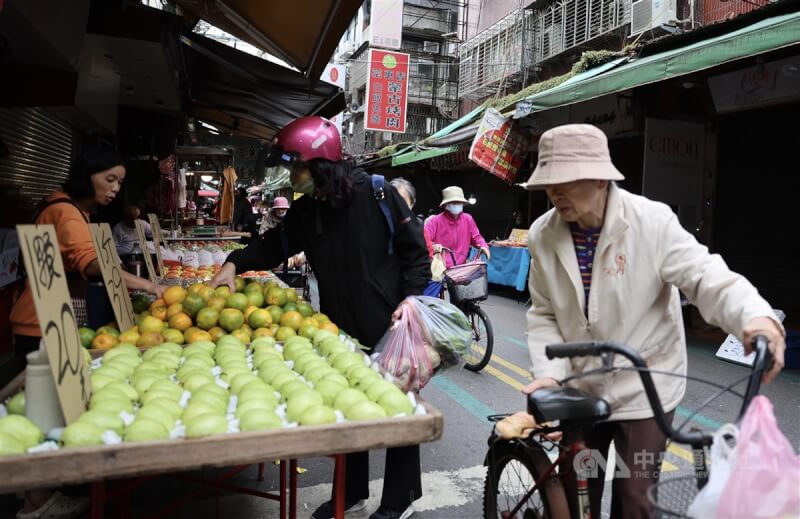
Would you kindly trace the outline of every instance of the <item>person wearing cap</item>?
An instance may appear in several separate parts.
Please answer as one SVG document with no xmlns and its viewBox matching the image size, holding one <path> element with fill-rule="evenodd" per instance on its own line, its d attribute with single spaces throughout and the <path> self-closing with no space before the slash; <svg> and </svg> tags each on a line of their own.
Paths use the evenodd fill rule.
<svg viewBox="0 0 800 519">
<path fill-rule="evenodd" d="M 376 345 L 392 323 L 393 316 L 406 296 L 421 295 L 430 277 L 430 263 L 422 232 L 416 218 L 395 188 L 386 182 L 379 200 L 368 173 L 343 160 L 339 133 L 331 122 L 317 115 L 294 120 L 274 137 L 272 159 L 289 168 L 293 191 L 304 194 L 292 204 L 279 227 L 271 229 L 244 249 L 231 253 L 219 273 L 211 282 L 212 286 L 227 284 L 233 291 L 235 273 L 275 267 L 288 257 L 304 250 L 317 279 L 321 310 L 344 331 L 356 338 L 369 350 Z M 369 519 L 404 519 L 413 513 L 412 502 L 422 495 L 419 445 L 387 449 L 383 489 L 380 505 Z M 364 509 L 369 495 L 369 457 L 366 451 L 346 455 L 345 508 L 349 513 Z M 321 505 L 311 514 L 313 519 L 330 519 L 335 513 L 329 500 Z"/>
<path fill-rule="evenodd" d="M 441 213 L 428 219 L 425 224 L 425 230 L 433 245 L 434 252 L 440 251 L 442 246 L 451 249 L 455 257 L 455 265 L 466 263 L 471 246 L 480 250 L 489 261 L 490 257 L 489 248 L 471 215 L 463 212 L 464 208 L 469 202 L 465 199 L 463 191 L 459 186 L 451 186 L 442 190 L 442 200 L 439 207 L 444 209 Z M 453 258 L 450 254 L 444 254 L 445 261 L 447 268 L 454 267 Z"/>
<path fill-rule="evenodd" d="M 275 197 L 272 207 L 263 218 L 261 224 L 259 234 L 262 235 L 268 230 L 276 227 L 281 224 L 290 206 L 286 197 Z"/>
<path fill-rule="evenodd" d="M 784 364 L 785 331 L 767 303 L 744 277 L 731 271 L 719 255 L 712 254 L 682 227 L 669 206 L 626 191 L 615 184 L 625 178 L 612 163 L 605 134 L 593 125 L 571 124 L 548 130 L 540 138 L 538 164 L 525 186 L 529 190 L 544 190 L 554 206 L 531 225 L 528 244 L 532 260 L 529 281 L 532 305 L 527 314 L 527 332 L 533 382 L 522 391 L 528 394 L 546 387 L 556 386 L 566 377 L 602 367 L 602 359 L 591 357 L 547 360 L 544 346 L 573 341 L 613 341 L 633 347 L 652 370 L 686 375 L 687 354 L 678 289 L 682 290 L 707 321 L 741 338 L 749 351 L 753 336 L 765 335 L 775 359 L 775 366 L 764 375 L 767 382 L 773 380 Z M 639 378 L 634 370 L 617 373 L 574 380 L 567 384 L 609 402 L 612 413 L 608 421 L 597 425 L 585 436 L 587 447 L 606 455 L 613 439 L 617 456 L 629 467 L 632 477 L 613 480 L 611 518 L 650 517 L 654 513 L 645 492 L 657 479 L 666 439 L 657 426 Z M 670 421 L 686 390 L 686 378 L 652 374 L 663 407 Z M 603 471 L 589 483 L 592 514 L 599 517 L 604 483 Z"/>
</svg>

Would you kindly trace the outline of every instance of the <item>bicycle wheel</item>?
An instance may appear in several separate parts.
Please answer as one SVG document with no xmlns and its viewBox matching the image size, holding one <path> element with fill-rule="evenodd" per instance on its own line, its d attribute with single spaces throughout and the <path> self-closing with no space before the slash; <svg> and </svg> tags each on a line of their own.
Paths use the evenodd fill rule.
<svg viewBox="0 0 800 519">
<path fill-rule="evenodd" d="M 515 516 L 510 513 L 517 507 L 539 478 L 551 465 L 549 458 L 540 448 L 523 446 L 517 441 L 500 440 L 491 444 L 485 463 L 488 467 L 484 491 L 484 519 L 491 519 L 561 519 L 570 517 L 570 512 L 563 486 L 558 478 L 550 478 L 532 493 L 519 508 Z"/>
<path fill-rule="evenodd" d="M 473 333 L 473 337 L 470 349 L 467 353 L 465 367 L 468 370 L 476 372 L 481 370 L 488 364 L 492 354 L 493 346 L 493 331 L 491 323 L 488 317 L 480 307 L 474 305 L 469 310 L 468 316 L 470 320 Z"/>
</svg>

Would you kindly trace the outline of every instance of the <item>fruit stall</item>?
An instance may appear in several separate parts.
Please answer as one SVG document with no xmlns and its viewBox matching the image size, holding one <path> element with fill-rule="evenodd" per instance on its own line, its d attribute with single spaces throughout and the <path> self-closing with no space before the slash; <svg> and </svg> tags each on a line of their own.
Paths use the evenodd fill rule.
<svg viewBox="0 0 800 519">
<path fill-rule="evenodd" d="M 29 418 L 31 402 L 25 403 L 24 373 L 0 392 L 0 474 L 0 493 L 92 482 L 92 518 L 103 516 L 107 500 L 128 499 L 131 491 L 147 477 L 209 467 L 240 467 L 228 470 L 231 475 L 250 465 L 268 462 L 334 454 L 337 459 L 335 485 L 339 511 L 344 510 L 343 453 L 430 442 L 441 438 L 443 423 L 442 413 L 410 392 L 403 392 L 393 378 L 363 352 L 360 344 L 281 282 L 255 273 L 250 278 L 236 277 L 234 291 L 225 285 L 215 288 L 204 282 L 170 286 L 158 300 L 135 295 L 132 302 L 133 325 L 121 330 L 113 323 L 95 330 L 79 329 L 79 372 L 88 374 L 90 387 L 80 375 L 84 402 L 66 426 L 40 427 Z M 199 484 L 280 500 L 282 518 L 287 504 L 290 518 L 296 515 L 296 473 L 290 470 L 288 499 L 284 462 L 281 466 L 280 497 L 223 483 L 223 478 L 207 481 L 194 478 Z M 112 491 L 108 480 L 120 480 Z M 63 417 L 69 415 L 62 398 Z"/>
</svg>

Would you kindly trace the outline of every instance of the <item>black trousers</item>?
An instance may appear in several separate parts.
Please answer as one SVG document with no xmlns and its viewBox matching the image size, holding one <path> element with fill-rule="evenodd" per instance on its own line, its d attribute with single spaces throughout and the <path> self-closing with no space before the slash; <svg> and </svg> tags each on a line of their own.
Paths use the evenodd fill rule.
<svg viewBox="0 0 800 519">
<path fill-rule="evenodd" d="M 387 449 L 381 507 L 396 511 L 403 511 L 414 501 L 422 495 L 421 483 L 420 452 L 418 445 L 404 447 L 392 448 Z M 349 502 L 353 502 L 369 498 L 369 452 L 364 452 L 346 454 L 345 500 Z"/>
</svg>

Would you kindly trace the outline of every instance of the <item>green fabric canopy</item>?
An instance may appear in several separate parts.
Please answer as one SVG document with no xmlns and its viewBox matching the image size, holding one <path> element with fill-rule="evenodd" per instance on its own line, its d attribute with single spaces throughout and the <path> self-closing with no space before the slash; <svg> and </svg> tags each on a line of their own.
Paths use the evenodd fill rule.
<svg viewBox="0 0 800 519">
<path fill-rule="evenodd" d="M 732 61 L 753 56 L 784 47 L 797 44 L 800 37 L 800 12 L 765 19 L 736 31 L 690 45 L 652 55 L 641 59 L 629 60 L 624 64 L 588 78 L 576 78 L 561 85 L 522 100 L 531 104 L 533 112 L 584 101 L 605 95 L 707 69 Z"/>
</svg>

